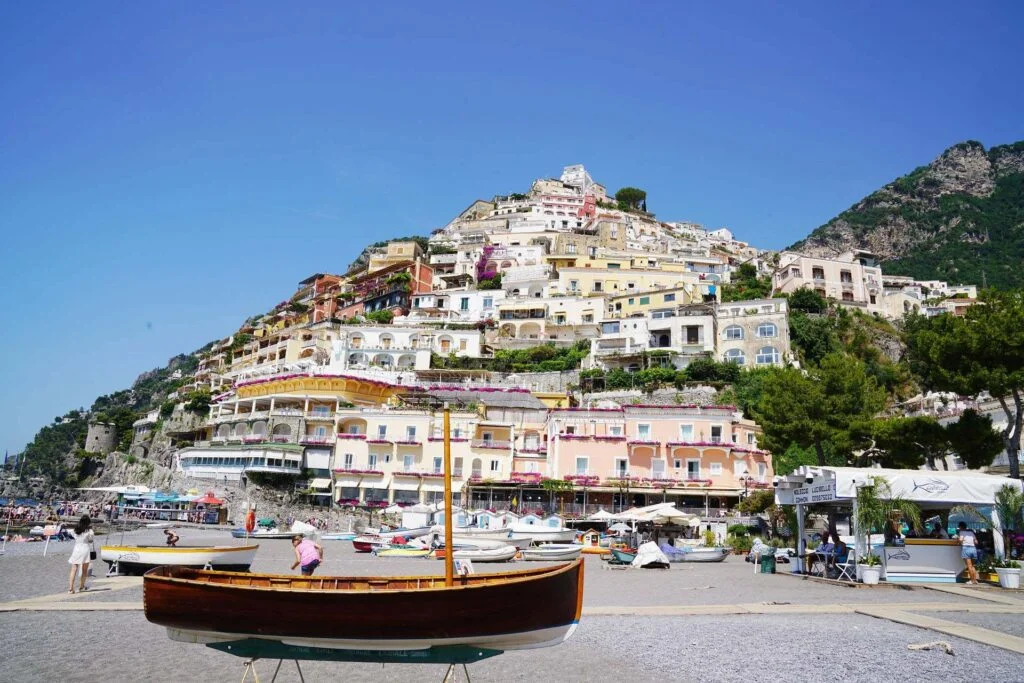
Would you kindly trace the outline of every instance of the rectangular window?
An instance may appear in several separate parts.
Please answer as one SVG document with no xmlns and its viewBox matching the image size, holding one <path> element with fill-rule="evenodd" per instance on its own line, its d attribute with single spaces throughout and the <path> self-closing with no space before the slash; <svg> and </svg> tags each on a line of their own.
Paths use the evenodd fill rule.
<svg viewBox="0 0 1024 683">
<path fill-rule="evenodd" d="M 628 460 L 624 458 L 616 458 L 615 463 L 615 476 L 624 477 L 628 475 Z"/>
<path fill-rule="evenodd" d="M 639 304 L 642 305 L 646 305 L 650 303 L 650 297 L 640 297 L 639 300 Z"/>
<path fill-rule="evenodd" d="M 372 469 L 376 468 L 377 464 L 377 455 L 372 453 L 368 455 L 368 469 Z"/>
<path fill-rule="evenodd" d="M 603 334 L 609 334 L 618 333 L 620 330 L 620 322 L 604 322 L 601 326 Z"/>
<path fill-rule="evenodd" d="M 701 474 L 700 459 L 687 459 L 687 478 L 691 480 L 701 479 Z"/>
<path fill-rule="evenodd" d="M 622 427 L 617 425 L 609 427 L 609 434 L 613 436 L 622 436 Z"/>
<path fill-rule="evenodd" d="M 659 479 L 664 478 L 665 474 L 665 460 L 652 460 L 652 478 Z"/>
<path fill-rule="evenodd" d="M 322 426 L 317 426 L 314 430 L 313 436 L 320 439 L 325 438 L 327 434 L 326 427 Z"/>
<path fill-rule="evenodd" d="M 490 465 L 490 471 L 493 473 L 500 471 L 500 467 L 501 461 L 499 460 L 491 460 Z"/>
<path fill-rule="evenodd" d="M 433 457 L 433 473 L 438 474 L 443 473 L 443 459 L 440 457 Z"/>
<path fill-rule="evenodd" d="M 620 269 L 620 264 L 618 263 L 610 263 L 607 265 L 608 269 Z"/>
<path fill-rule="evenodd" d="M 575 463 L 575 473 L 578 475 L 588 475 L 588 457 L 577 457 Z"/>
<path fill-rule="evenodd" d="M 404 455 L 403 458 L 403 470 L 407 472 L 412 470 L 415 458 L 415 456 L 411 455 Z"/>
<path fill-rule="evenodd" d="M 460 456 L 459 458 L 454 458 L 453 465 L 453 476 L 462 476 L 463 466 L 463 460 Z"/>
<path fill-rule="evenodd" d="M 469 297 L 462 297 L 460 300 L 460 311 L 469 311 Z"/>
<path fill-rule="evenodd" d="M 676 297 L 677 296 L 673 293 L 669 294 L 665 294 L 664 297 L 664 302 L 674 302 Z"/>
<path fill-rule="evenodd" d="M 569 290 L 572 291 L 578 291 L 579 287 L 579 281 L 577 280 L 570 280 L 569 283 Z"/>
<path fill-rule="evenodd" d="M 722 438 L 722 426 L 718 425 L 713 425 L 715 426 L 711 426 L 711 436 L 710 440 L 716 443 L 721 442 Z"/>
<path fill-rule="evenodd" d="M 467 348 L 467 340 L 465 339 L 460 339 L 459 344 L 459 349 L 464 352 Z"/>
<path fill-rule="evenodd" d="M 406 426 L 406 441 L 415 441 L 416 437 L 416 426 Z"/>
<path fill-rule="evenodd" d="M 733 443 L 738 443 L 738 435 L 735 431 L 731 435 L 731 439 Z"/>
<path fill-rule="evenodd" d="M 637 426 L 637 438 L 640 440 L 649 440 L 651 433 L 651 429 L 649 424 L 641 424 Z"/>
<path fill-rule="evenodd" d="M 693 441 L 693 424 L 680 424 L 680 437 L 681 441 L 686 442 Z"/>
<path fill-rule="evenodd" d="M 747 444 L 750 445 L 754 445 L 755 443 L 755 436 L 753 432 L 748 432 L 747 435 Z"/>
<path fill-rule="evenodd" d="M 711 476 L 718 476 L 722 475 L 722 463 L 709 463 L 709 472 Z"/>
<path fill-rule="evenodd" d="M 633 298 L 628 298 L 627 303 L 629 304 L 627 305 L 632 305 L 635 303 L 635 299 Z"/>
<path fill-rule="evenodd" d="M 566 253 L 569 254 L 576 254 L 576 245 L 573 243 L 569 243 L 571 244 L 566 245 Z"/>
<path fill-rule="evenodd" d="M 763 481 L 766 475 L 766 467 L 765 463 L 758 463 L 757 465 L 758 479 Z"/>
<path fill-rule="evenodd" d="M 734 475 L 738 477 L 746 474 L 748 470 L 745 461 L 734 461 Z"/>
<path fill-rule="evenodd" d="M 574 426 L 567 426 L 566 429 L 565 433 L 570 435 L 576 433 L 576 427 Z"/>
<path fill-rule="evenodd" d="M 526 463 L 526 473 L 539 473 L 539 468 L 538 463 L 530 461 Z"/>
<path fill-rule="evenodd" d="M 604 291 L 603 290 L 603 283 L 600 281 L 595 281 L 593 285 L 593 291 L 598 292 Z"/>
<path fill-rule="evenodd" d="M 683 464 L 681 459 L 677 458 L 673 460 L 673 465 L 674 469 L 678 470 L 682 468 Z"/>
<path fill-rule="evenodd" d="M 388 425 L 384 424 L 379 425 L 377 430 L 378 438 L 382 439 L 386 437 L 387 433 L 387 426 Z"/>
<path fill-rule="evenodd" d="M 484 309 L 493 309 L 493 297 L 484 297 L 482 301 Z"/>
</svg>

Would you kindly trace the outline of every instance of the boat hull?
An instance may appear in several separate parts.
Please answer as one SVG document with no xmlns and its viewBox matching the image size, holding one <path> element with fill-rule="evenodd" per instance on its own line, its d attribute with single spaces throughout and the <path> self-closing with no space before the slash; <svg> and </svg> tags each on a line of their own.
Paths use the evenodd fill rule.
<svg viewBox="0 0 1024 683">
<path fill-rule="evenodd" d="M 511 539 L 530 538 L 536 543 L 561 542 L 566 543 L 574 541 L 577 532 L 573 529 L 553 528 L 540 525 L 528 525 L 517 527 L 515 526 L 511 527 Z"/>
<path fill-rule="evenodd" d="M 577 545 L 552 545 L 548 546 L 542 546 L 526 549 L 522 551 L 522 559 L 528 561 L 571 561 L 579 558 L 583 548 Z"/>
<path fill-rule="evenodd" d="M 201 568 L 208 565 L 222 571 L 245 572 L 249 570 L 259 545 L 244 546 L 183 547 L 155 546 L 104 546 L 100 548 L 99 558 L 109 565 L 117 564 L 119 573 L 128 574 L 136 573 L 141 574 L 155 567 L 170 565 L 185 567 Z"/>
<path fill-rule="evenodd" d="M 705 563 L 712 562 L 723 562 L 729 554 L 729 550 L 725 548 L 696 548 L 684 553 L 669 556 L 671 562 L 701 562 Z"/>
<path fill-rule="evenodd" d="M 258 532 L 247 533 L 244 528 L 233 529 L 231 533 L 234 538 L 261 540 L 266 539 L 289 539 L 297 535 L 297 532 L 286 531 Z"/>
<path fill-rule="evenodd" d="M 356 538 L 357 534 L 353 532 L 346 532 L 342 533 L 335 533 L 325 534 L 321 536 L 321 540 L 326 541 L 350 541 Z"/>
<path fill-rule="evenodd" d="M 496 650 L 523 649 L 558 644 L 571 635 L 580 619 L 583 591 L 583 562 L 576 562 L 533 570 L 457 577 L 455 586 L 445 588 L 443 576 L 387 577 L 298 577 L 291 575 L 235 574 L 161 566 L 144 577 L 144 607 L 147 620 L 166 627 L 172 639 L 213 645 L 246 639 L 259 639 L 293 646 L 385 652 L 466 645 Z M 530 603 L 530 610 L 517 609 Z"/>
</svg>

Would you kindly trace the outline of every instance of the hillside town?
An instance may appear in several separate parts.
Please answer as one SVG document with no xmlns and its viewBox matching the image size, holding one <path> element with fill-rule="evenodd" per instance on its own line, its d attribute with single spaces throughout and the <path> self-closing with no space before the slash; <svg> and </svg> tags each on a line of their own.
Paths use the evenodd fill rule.
<svg viewBox="0 0 1024 683">
<path fill-rule="evenodd" d="M 668 500 L 702 515 L 723 515 L 756 488 L 770 488 L 775 473 L 771 454 L 760 445 L 760 427 L 732 405 L 715 405 L 716 392 L 685 385 L 671 391 L 611 390 L 590 377 L 616 371 L 633 377 L 652 368 L 683 371 L 697 360 L 750 368 L 798 364 L 791 344 L 787 296 L 806 288 L 841 307 L 893 321 L 909 313 L 960 313 L 977 300 L 976 287 L 886 275 L 871 254 L 860 250 L 830 258 L 759 250 L 723 229 L 711 230 L 689 222 L 662 222 L 648 211 L 644 191 L 628 187 L 615 198 L 580 165 L 565 167 L 560 177 L 536 180 L 527 191 L 473 202 L 427 239 L 402 239 L 371 246 L 346 273 L 312 273 L 283 301 L 201 352 L 196 371 L 175 394 L 180 398 L 210 392 L 209 415 L 176 433 L 175 468 L 190 479 L 240 484 L 269 483 L 302 493 L 311 504 L 389 505 L 437 502 L 443 493 L 440 407 L 451 407 L 455 500 L 476 507 L 545 506 L 553 499 L 551 481 L 565 483 L 572 499 L 559 508 L 577 514 Z M 145 460 L 161 415 L 156 410 L 135 423 L 130 456 Z M 740 273 L 766 283 L 761 297 L 737 301 L 732 285 Z M 85 448 L 101 453 L 113 451 L 117 440 L 93 424 Z M 538 361 L 522 369 L 501 361 L 516 353 L 531 352 Z M 904 407 L 908 414 L 929 409 L 926 396 Z M 948 409 L 946 398 L 933 397 L 933 415 Z"/>
</svg>

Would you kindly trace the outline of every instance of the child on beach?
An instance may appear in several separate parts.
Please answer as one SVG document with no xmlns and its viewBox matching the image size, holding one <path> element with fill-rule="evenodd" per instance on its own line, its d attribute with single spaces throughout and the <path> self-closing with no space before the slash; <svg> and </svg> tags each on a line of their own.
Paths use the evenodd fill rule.
<svg viewBox="0 0 1024 683">
<path fill-rule="evenodd" d="M 323 560 L 323 550 L 322 546 L 310 540 L 306 539 L 301 535 L 293 537 L 292 542 L 295 552 L 296 560 L 290 568 L 293 570 L 301 565 L 301 573 L 305 576 L 310 576 Z"/>
<path fill-rule="evenodd" d="M 90 554 L 92 550 L 94 538 L 94 533 L 91 527 L 91 521 L 88 515 L 83 515 L 72 531 L 75 544 L 69 560 L 71 567 L 69 575 L 69 593 L 75 593 L 75 583 L 76 575 L 81 571 L 79 586 L 79 591 L 85 591 L 90 562 Z"/>
</svg>

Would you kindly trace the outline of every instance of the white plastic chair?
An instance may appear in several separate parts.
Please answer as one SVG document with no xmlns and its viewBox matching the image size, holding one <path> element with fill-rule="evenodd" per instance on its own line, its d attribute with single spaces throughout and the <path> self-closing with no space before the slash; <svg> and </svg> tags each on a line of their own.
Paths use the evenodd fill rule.
<svg viewBox="0 0 1024 683">
<path fill-rule="evenodd" d="M 836 563 L 835 566 L 840 572 L 836 580 L 844 581 L 856 582 L 856 560 L 854 550 L 849 550 L 845 563 Z"/>
</svg>

